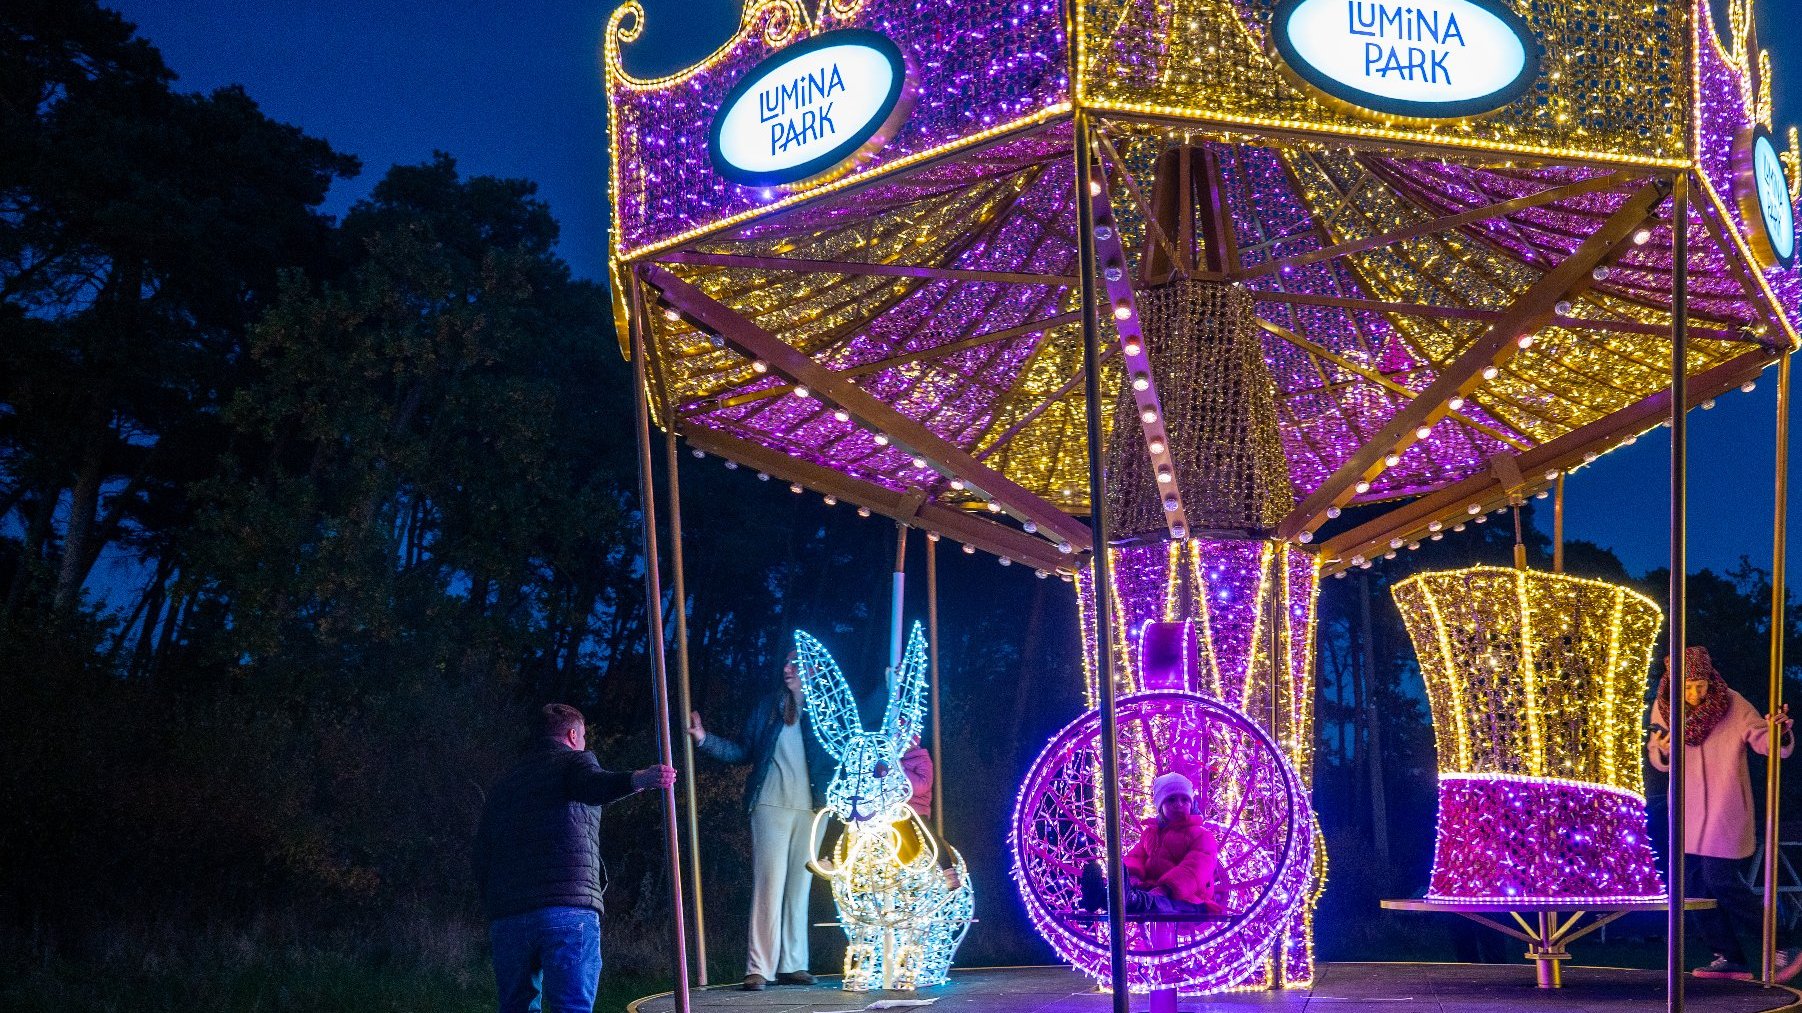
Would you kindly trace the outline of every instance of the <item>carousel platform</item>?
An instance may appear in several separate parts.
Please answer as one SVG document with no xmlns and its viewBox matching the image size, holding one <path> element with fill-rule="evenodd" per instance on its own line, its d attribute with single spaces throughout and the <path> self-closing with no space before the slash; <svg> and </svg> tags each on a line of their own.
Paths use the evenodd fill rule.
<svg viewBox="0 0 1802 1013">
<path fill-rule="evenodd" d="M 1433 1013 L 1531 1013 L 1542 1010 L 1564 1013 L 1639 1013 L 1664 1006 L 1664 983 L 1662 971 L 1568 966 L 1562 990 L 1540 990 L 1531 969 L 1520 965 L 1341 963 L 1319 965 L 1319 980 L 1312 990 L 1231 993 L 1181 999 L 1181 1010 L 1248 1010 L 1323 1013 L 1358 1013 L 1426 1011 Z M 946 986 L 916 993 L 844 993 L 830 977 L 811 987 L 771 987 L 762 992 L 745 992 L 730 984 L 692 992 L 692 1009 L 709 1011 L 744 1010 L 760 1013 L 861 1013 L 886 1000 L 935 1000 L 929 1005 L 897 1008 L 942 1013 L 1108 1013 L 1110 1000 L 1088 981 L 1063 966 L 958 970 Z M 1687 1007 L 1693 1013 L 1756 1013 L 1802 1009 L 1802 991 L 1756 983 L 1691 978 L 1686 989 Z M 629 1005 L 626 1013 L 670 1013 L 674 1004 L 668 993 L 640 999 Z M 1147 998 L 1135 997 L 1134 1010 L 1145 1009 Z"/>
</svg>

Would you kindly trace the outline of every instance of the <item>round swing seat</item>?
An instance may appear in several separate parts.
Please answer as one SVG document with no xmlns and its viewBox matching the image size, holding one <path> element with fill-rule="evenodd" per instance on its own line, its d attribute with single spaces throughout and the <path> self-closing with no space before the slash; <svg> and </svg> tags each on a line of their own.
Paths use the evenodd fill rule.
<svg viewBox="0 0 1802 1013">
<path fill-rule="evenodd" d="M 1270 956 L 1285 926 L 1308 902 L 1314 843 L 1313 815 L 1299 777 L 1270 737 L 1242 712 L 1197 693 L 1169 690 L 1128 695 L 1118 702 L 1122 848 L 1131 849 L 1145 821 L 1153 818 L 1152 781 L 1164 772 L 1183 772 L 1195 786 L 1199 811 L 1220 842 L 1218 881 L 1225 914 L 1124 915 L 1129 989 L 1135 992 L 1215 992 L 1243 983 Z M 1057 733 L 1031 768 L 1018 800 L 1010 833 L 1014 879 L 1033 923 L 1062 959 L 1110 988 L 1108 916 L 1079 908 L 1082 865 L 1104 855 L 1101 717 L 1092 710 Z"/>
</svg>

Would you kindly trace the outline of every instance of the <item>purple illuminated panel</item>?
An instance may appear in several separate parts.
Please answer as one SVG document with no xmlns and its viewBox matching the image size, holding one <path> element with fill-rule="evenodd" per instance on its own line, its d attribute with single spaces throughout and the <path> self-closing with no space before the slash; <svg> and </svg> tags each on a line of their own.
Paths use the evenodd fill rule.
<svg viewBox="0 0 1802 1013">
<path fill-rule="evenodd" d="M 1647 817 L 1644 800 L 1633 794 L 1596 785 L 1501 775 L 1440 775 L 1437 844 L 1428 897 L 1447 900 L 1572 900 L 1611 901 L 1662 900 L 1665 893 L 1647 837 Z"/>
<path fill-rule="evenodd" d="M 867 0 L 851 18 L 830 18 L 831 4 L 820 5 L 829 18 L 819 29 L 859 27 L 880 33 L 900 46 L 919 83 L 916 104 L 894 138 L 857 171 L 862 172 L 996 128 L 1068 100 L 1063 6 L 1055 0 L 974 0 L 951 4 L 931 4 L 909 0 Z M 775 202 L 785 191 L 733 184 L 715 173 L 707 145 L 712 122 L 729 90 L 757 64 L 783 47 L 768 41 L 786 35 L 785 46 L 808 34 L 792 23 L 800 8 L 769 2 L 751 11 L 751 23 L 710 63 L 650 86 L 610 78 L 609 88 L 614 114 L 614 148 L 617 161 L 615 204 L 621 252 L 628 252 Z"/>
</svg>

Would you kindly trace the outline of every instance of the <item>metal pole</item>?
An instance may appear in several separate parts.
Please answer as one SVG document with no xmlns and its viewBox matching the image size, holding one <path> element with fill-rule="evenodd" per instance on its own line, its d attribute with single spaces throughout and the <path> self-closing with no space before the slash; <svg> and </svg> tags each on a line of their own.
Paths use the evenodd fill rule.
<svg viewBox="0 0 1802 1013">
<path fill-rule="evenodd" d="M 1671 740 L 1669 767 L 1668 812 L 1670 899 L 1667 915 L 1667 1011 L 1681 1013 L 1684 1007 L 1685 961 L 1684 931 L 1685 825 L 1685 710 L 1684 689 L 1686 634 L 1687 384 L 1687 178 L 1681 173 L 1675 178 L 1673 190 L 1673 261 L 1671 379 L 1669 640 L 1670 680 L 1667 708 Z"/>
<path fill-rule="evenodd" d="M 928 633 L 932 753 L 933 765 L 932 808 L 935 834 L 941 843 L 944 839 L 943 824 L 943 757 L 941 741 L 941 717 L 939 677 L 938 593 L 936 555 L 937 538 L 928 537 L 925 548 L 926 575 L 928 603 Z"/>
<path fill-rule="evenodd" d="M 1553 531 L 1553 569 L 1555 573 L 1563 574 L 1565 565 L 1564 544 L 1565 494 L 1565 473 L 1560 471 L 1555 484 Z"/>
<path fill-rule="evenodd" d="M 651 662 L 660 762 L 673 767 L 673 749 L 670 722 L 661 585 L 659 569 L 654 479 L 653 475 L 645 344 L 642 326 L 643 310 L 639 280 L 635 272 L 628 277 L 631 310 L 629 325 L 634 376 L 644 560 L 648 613 L 648 643 Z M 663 791 L 666 848 L 668 857 L 675 947 L 675 1010 L 686 1013 L 690 1008 L 685 921 L 677 809 L 674 785 Z"/>
<path fill-rule="evenodd" d="M 676 606 L 677 687 L 680 718 L 685 724 L 693 710 L 692 702 L 684 554 L 677 438 L 672 428 L 666 434 L 666 463 L 670 517 L 671 556 L 674 599 Z M 689 844 L 690 886 L 693 896 L 697 983 L 704 989 L 708 984 L 704 906 L 698 826 L 698 811 L 694 741 L 686 734 L 679 736 L 682 748 L 687 831 Z"/>
<path fill-rule="evenodd" d="M 1077 231 L 1082 316 L 1085 406 L 1090 507 L 1094 549 L 1092 563 L 1101 705 L 1102 767 L 1105 848 L 1107 856 L 1108 914 L 1112 1007 L 1115 1013 L 1129 1013 L 1124 932 L 1124 873 L 1122 857 L 1116 696 L 1109 596 L 1112 586 L 1107 534 L 1104 454 L 1105 444 L 1101 414 L 1100 335 L 1095 282 L 1098 267 L 1095 248 L 1096 219 L 1089 189 L 1094 178 L 1088 114 L 1079 107 L 1073 113 Z"/>
<path fill-rule="evenodd" d="M 888 687 L 893 691 L 902 657 L 906 546 L 908 529 L 905 524 L 897 522 L 896 552 L 892 583 L 891 622 L 891 631 L 888 667 Z"/>
<path fill-rule="evenodd" d="M 1774 981 L 1775 969 L 1777 894 L 1777 862 L 1779 845 L 1780 775 L 1779 741 L 1775 717 L 1783 703 L 1784 641 L 1787 630 L 1786 603 L 1788 428 L 1791 358 L 1787 350 L 1779 362 L 1777 399 L 1774 475 L 1774 516 L 1771 589 L 1772 596 L 1770 642 L 1768 741 L 1771 747 L 1767 760 L 1762 945 L 1762 980 Z"/>
</svg>

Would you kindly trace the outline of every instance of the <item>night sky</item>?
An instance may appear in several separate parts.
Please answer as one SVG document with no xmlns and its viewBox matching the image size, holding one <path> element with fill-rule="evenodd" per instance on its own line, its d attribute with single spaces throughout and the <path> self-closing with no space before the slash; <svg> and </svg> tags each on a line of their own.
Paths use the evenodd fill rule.
<svg viewBox="0 0 1802 1013">
<path fill-rule="evenodd" d="M 364 160 L 364 173 L 333 190 L 329 209 L 339 213 L 368 192 L 390 164 L 423 162 L 437 149 L 454 154 L 465 172 L 534 179 L 563 227 L 562 252 L 579 275 L 605 279 L 607 222 L 605 113 L 600 74 L 600 41 L 611 5 L 558 0 L 471 3 L 467 0 L 334 0 L 249 4 L 239 0 L 126 0 L 112 3 L 162 50 L 186 90 L 241 83 L 270 115 L 298 125 Z M 1743 555 L 1770 562 L 1775 370 L 1750 395 L 1731 393 L 1712 411 L 1692 414 L 1690 568 L 1729 568 Z M 1635 573 L 1663 564 L 1668 550 L 1668 441 L 1663 429 L 1585 468 L 1567 484 L 1567 535 L 1613 548 Z M 737 0 L 645 0 L 647 29 L 626 56 L 636 73 L 653 74 L 679 69 L 708 54 L 731 35 L 740 18 Z M 1773 52 L 1778 133 L 1802 119 L 1802 40 L 1784 29 L 1802 15 L 1802 0 L 1765 0 L 1760 7 L 1761 43 Z M 1788 512 L 1792 535 L 1802 514 L 1801 487 Z M 1791 438 L 1802 488 L 1802 431 Z M 886 522 L 872 526 L 872 537 L 889 537 Z"/>
</svg>

